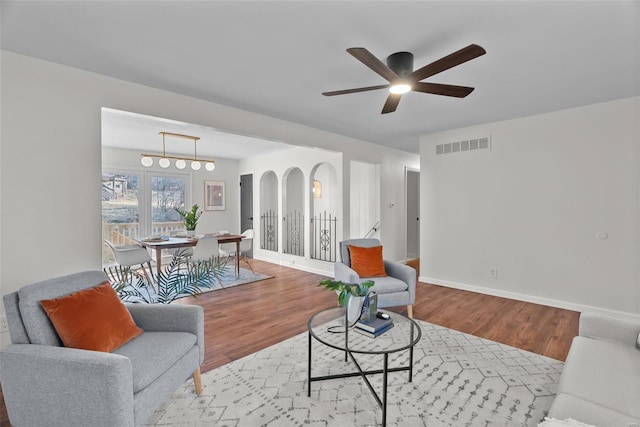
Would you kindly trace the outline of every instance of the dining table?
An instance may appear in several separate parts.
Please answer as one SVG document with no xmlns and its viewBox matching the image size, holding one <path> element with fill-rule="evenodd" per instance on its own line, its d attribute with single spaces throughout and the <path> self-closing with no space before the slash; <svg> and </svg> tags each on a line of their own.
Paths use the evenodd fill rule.
<svg viewBox="0 0 640 427">
<path fill-rule="evenodd" d="M 136 239 L 144 248 L 155 250 L 156 254 L 156 269 L 159 278 L 162 266 L 162 250 L 167 249 L 174 249 L 190 247 L 197 245 L 198 239 L 202 237 L 217 237 L 219 243 L 236 243 L 235 270 L 236 279 L 239 275 L 240 267 L 239 261 L 240 243 L 244 236 L 232 234 L 206 234 L 201 236 L 191 237 L 182 237 L 174 236 L 168 237 L 148 238 Z"/>
</svg>

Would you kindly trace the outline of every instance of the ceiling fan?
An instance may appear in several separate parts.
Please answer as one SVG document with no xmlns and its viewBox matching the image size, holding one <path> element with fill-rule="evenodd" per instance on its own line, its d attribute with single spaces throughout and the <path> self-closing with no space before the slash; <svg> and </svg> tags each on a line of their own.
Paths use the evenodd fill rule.
<svg viewBox="0 0 640 427">
<path fill-rule="evenodd" d="M 397 52 L 387 57 L 387 66 L 366 49 L 361 47 L 349 48 L 347 52 L 388 81 L 388 84 L 321 93 L 325 96 L 333 96 L 388 88 L 390 92 L 381 113 L 384 114 L 394 112 L 397 108 L 402 94 L 412 91 L 447 96 L 462 98 L 470 94 L 475 89 L 471 87 L 444 84 L 421 82 L 422 80 L 485 54 L 486 50 L 476 44 L 472 44 L 459 50 L 417 70 L 413 71 L 413 54 L 409 52 Z"/>
</svg>

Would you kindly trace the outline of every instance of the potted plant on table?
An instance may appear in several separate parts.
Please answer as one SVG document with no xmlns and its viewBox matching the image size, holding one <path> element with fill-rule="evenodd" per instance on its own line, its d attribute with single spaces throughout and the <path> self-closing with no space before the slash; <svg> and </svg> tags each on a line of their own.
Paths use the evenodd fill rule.
<svg viewBox="0 0 640 427">
<path fill-rule="evenodd" d="M 337 281 L 332 279 L 326 279 L 319 282 L 318 286 L 324 287 L 330 290 L 338 292 L 338 303 L 342 306 L 347 306 L 347 317 L 349 324 L 355 323 L 361 315 L 365 299 L 371 287 L 374 286 L 374 282 L 370 280 L 365 281 L 361 283 L 345 283 L 341 281 Z"/>
<path fill-rule="evenodd" d="M 198 211 L 199 207 L 196 203 L 189 212 L 180 208 L 175 208 L 176 211 L 183 217 L 186 230 L 189 237 L 193 237 L 195 235 L 195 231 L 197 224 L 198 220 L 202 214 L 202 211 Z"/>
</svg>

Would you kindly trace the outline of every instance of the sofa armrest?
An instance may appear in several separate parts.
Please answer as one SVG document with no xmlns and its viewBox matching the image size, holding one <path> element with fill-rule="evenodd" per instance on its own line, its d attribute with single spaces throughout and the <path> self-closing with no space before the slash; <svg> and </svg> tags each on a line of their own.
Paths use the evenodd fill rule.
<svg viewBox="0 0 640 427">
<path fill-rule="evenodd" d="M 26 344 L 15 344 L 4 347 L 0 353 L 0 381 L 10 420 L 13 425 L 80 425 L 105 426 L 134 426 L 133 384 L 131 362 L 126 357 L 109 353 L 50 346 Z"/>
<path fill-rule="evenodd" d="M 145 331 L 164 332 L 190 332 L 197 336 L 197 344 L 200 349 L 200 364 L 204 359 L 204 311 L 202 307 L 194 305 L 140 304 L 126 304 L 127 307 L 137 325 Z"/>
<path fill-rule="evenodd" d="M 340 262 L 334 262 L 334 278 L 345 283 L 358 283 L 360 279 L 359 275 L 352 269 L 346 265 Z"/>
<path fill-rule="evenodd" d="M 604 316 L 592 313 L 583 313 L 580 315 L 579 328 L 579 336 L 607 341 L 627 346 L 634 346 L 640 330 L 640 320 L 627 320 L 609 317 Z"/>
<path fill-rule="evenodd" d="M 408 285 L 409 296 L 410 296 L 408 305 L 412 305 L 415 303 L 416 287 L 416 270 L 408 265 L 397 262 L 394 262 L 385 260 L 384 263 L 386 273 L 390 276 L 403 281 Z"/>
</svg>

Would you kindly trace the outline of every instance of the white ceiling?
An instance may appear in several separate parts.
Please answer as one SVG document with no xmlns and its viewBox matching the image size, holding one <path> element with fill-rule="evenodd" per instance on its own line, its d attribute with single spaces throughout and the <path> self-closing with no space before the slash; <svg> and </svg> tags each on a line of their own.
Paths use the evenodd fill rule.
<svg viewBox="0 0 640 427">
<path fill-rule="evenodd" d="M 289 149 L 290 145 L 273 141 L 228 133 L 204 126 L 167 119 L 111 109 L 103 108 L 102 113 L 102 146 L 129 149 L 133 149 L 146 153 L 158 153 L 163 151 L 163 139 L 159 132 L 168 132 L 199 137 L 195 145 L 193 140 L 186 139 L 169 136 L 165 137 L 165 147 L 167 155 L 184 155 L 192 157 L 197 153 L 197 157 L 213 159 L 243 159 Z"/>
<path fill-rule="evenodd" d="M 3 49 L 275 117 L 408 151 L 418 153 L 418 135 L 454 128 L 529 115 L 640 95 L 640 2 L 636 1 L 355 1 L 193 1 L 41 1 L 1 1 L 1 44 Z M 416 69 L 472 43 L 485 47 L 488 54 L 427 79 L 431 82 L 465 85 L 477 88 L 469 97 L 461 99 L 416 93 L 404 95 L 396 113 L 380 115 L 387 94 L 383 90 L 325 98 L 320 92 L 386 83 L 383 79 L 344 51 L 350 47 L 365 47 L 382 60 L 395 51 L 414 52 Z"/>
</svg>

